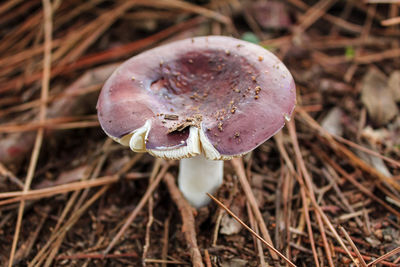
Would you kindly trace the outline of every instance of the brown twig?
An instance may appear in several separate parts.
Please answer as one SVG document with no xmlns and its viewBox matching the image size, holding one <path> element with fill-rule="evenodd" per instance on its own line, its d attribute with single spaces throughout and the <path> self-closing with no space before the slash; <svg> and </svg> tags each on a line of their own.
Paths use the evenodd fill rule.
<svg viewBox="0 0 400 267">
<path fill-rule="evenodd" d="M 260 265 L 261 267 L 265 267 L 266 265 L 263 248 L 261 242 L 257 237 L 253 236 L 254 240 L 254 246 L 255 250 L 257 250 L 260 261 Z M 254 229 L 255 233 L 259 234 L 259 230 L 254 218 L 249 202 L 246 202 L 246 207 L 249 218 L 251 228 Z"/>
<path fill-rule="evenodd" d="M 176 185 L 174 177 L 170 173 L 166 173 L 164 179 L 170 193 L 171 197 L 177 206 L 181 214 L 182 222 L 182 231 L 184 234 L 192 261 L 192 266 L 197 267 L 202 267 L 204 266 L 199 248 L 198 249 L 195 227 L 195 220 L 193 214 L 193 207 L 189 204 L 180 191 Z"/>
<path fill-rule="evenodd" d="M 168 247 L 169 241 L 168 243 L 169 237 L 169 228 L 171 216 L 171 214 L 170 213 L 166 219 L 165 218 L 164 224 L 163 241 L 163 246 L 161 252 L 161 256 L 162 260 L 167 260 L 168 251 Z M 166 263 L 162 263 L 162 267 L 167 267 Z"/>
<path fill-rule="evenodd" d="M 327 179 L 329 180 L 332 185 L 332 187 L 338 196 L 341 201 L 347 209 L 350 212 L 354 213 L 355 211 L 353 207 L 350 204 L 347 199 L 343 194 L 334 178 L 332 177 L 331 176 L 330 172 L 335 173 L 335 178 L 337 175 L 334 171 L 332 167 L 328 165 L 326 165 L 329 172 L 324 169 L 323 168 L 322 172 Z M 355 218 L 356 222 L 360 228 L 364 228 L 361 220 L 357 217 Z"/>
<path fill-rule="evenodd" d="M 315 5 L 309 8 L 305 14 L 301 17 L 299 25 L 294 30 L 296 34 L 299 34 L 303 32 L 319 19 L 322 15 L 323 16 L 326 12 L 337 0 L 321 0 L 323 1 L 318 1 Z"/>
<path fill-rule="evenodd" d="M 399 265 L 397 264 L 385 261 L 380 261 L 380 265 L 381 264 L 385 266 L 394 267 L 398 267 Z M 343 248 L 334 246 L 333 249 L 335 251 L 343 254 L 348 255 L 348 251 L 347 253 Z M 372 257 L 368 256 L 362 255 L 363 259 L 366 260 L 372 260 Z M 357 256 L 354 252 L 350 252 L 351 255 L 355 257 Z M 371 264 L 370 266 L 372 266 Z"/>
<path fill-rule="evenodd" d="M 345 237 L 348 242 L 352 248 L 354 252 L 355 252 L 361 266 L 363 267 L 367 267 L 367 265 L 363 258 L 361 254 L 354 243 L 345 229 L 341 226 L 338 228 L 341 230 Z M 354 262 L 358 267 L 358 264 L 355 260 Z"/>
<path fill-rule="evenodd" d="M 61 185 L 48 188 L 41 189 L 31 190 L 27 192 L 22 191 L 12 192 L 0 193 L 0 198 L 16 198 L 11 200 L 7 203 L 1 202 L 0 206 L 1 205 L 12 203 L 24 200 L 28 200 L 32 199 L 52 196 L 56 194 L 60 194 L 78 190 L 86 188 L 95 187 L 109 184 L 117 182 L 119 178 L 117 175 L 100 177 L 94 180 L 88 181 L 83 181 L 66 184 Z"/>
<path fill-rule="evenodd" d="M 394 214 L 399 218 L 400 218 L 400 213 L 375 195 L 367 188 L 360 183 L 353 177 L 349 174 L 335 162 L 324 152 L 323 151 L 319 151 L 321 157 L 341 175 L 348 181 L 354 185 L 356 187 L 363 193 L 381 205 L 390 212 Z"/>
<path fill-rule="evenodd" d="M 162 263 L 168 264 L 185 265 L 189 265 L 189 263 L 181 261 L 175 260 L 170 260 L 154 259 L 145 259 L 145 262 L 148 263 L 159 263 L 164 264 Z"/>
<path fill-rule="evenodd" d="M 28 239 L 24 242 L 16 252 L 14 262 L 16 261 L 18 262 L 22 259 L 27 257 L 31 252 L 31 250 L 39 236 L 40 231 L 41 231 L 44 224 L 48 217 L 48 213 L 52 210 L 49 206 L 46 206 L 42 211 L 41 218 L 35 230 L 32 235 L 30 235 Z"/>
<path fill-rule="evenodd" d="M 0 175 L 1 175 L 8 178 L 9 180 L 15 184 L 21 189 L 25 188 L 24 187 L 24 184 L 9 170 L 0 162 Z"/>
<path fill-rule="evenodd" d="M 30 262 L 28 266 L 31 267 L 35 266 L 39 266 L 41 265 L 37 264 L 38 261 L 49 247 L 60 237 L 58 236 L 64 235 L 78 220 L 87 209 L 99 198 L 108 190 L 109 186 L 110 185 L 105 185 L 90 198 L 83 206 L 79 208 L 59 230 L 59 231 L 50 237 L 46 244 L 36 255 L 34 259 Z"/>
<path fill-rule="evenodd" d="M 44 23 L 45 37 L 44 58 L 43 69 L 43 73 L 41 93 L 41 99 L 44 103 L 47 101 L 50 83 L 51 56 L 52 30 L 52 8 L 50 0 L 43 0 Z M 33 152 L 32 153 L 23 192 L 28 192 L 34 175 L 44 134 L 44 129 L 40 128 L 37 133 Z M 13 265 L 16 247 L 17 247 L 18 240 L 21 227 L 25 204 L 25 200 L 22 200 L 19 207 L 17 221 L 9 259 L 9 267 Z M 40 121 L 44 121 L 46 116 L 46 104 L 41 104 L 39 116 Z"/>
<path fill-rule="evenodd" d="M 72 118 L 65 118 L 50 119 L 40 122 L 33 122 L 22 125 L 8 125 L 0 126 L 0 133 L 6 133 L 23 132 L 41 129 L 61 130 L 72 129 L 91 127 L 95 127 L 99 126 L 99 121 L 82 121 L 80 117 Z M 75 122 L 62 122 L 70 120 L 79 120 Z"/>
<path fill-rule="evenodd" d="M 77 199 L 80 193 L 80 190 L 74 192 L 67 203 L 61 215 L 60 215 L 56 225 L 49 240 L 55 240 L 51 242 L 48 241 L 38 253 L 42 257 L 36 258 L 36 266 L 51 266 L 52 263 L 62 244 L 67 232 L 62 230 L 60 235 L 59 230 L 67 215 L 71 210 L 70 217 L 66 222 L 64 226 L 75 222 L 70 220 L 74 218 L 79 219 L 75 215 L 83 205 L 83 201 L 87 201 L 87 197 L 90 188 L 86 188 L 79 197 L 78 201 Z M 91 168 L 91 174 L 89 173 L 82 178 L 83 181 L 89 179 L 88 182 L 95 180 L 99 175 L 102 168 L 109 154 L 112 141 L 111 139 L 106 139 L 101 149 L 104 152 L 94 164 Z M 131 159 L 133 160 L 128 161 L 115 176 L 116 177 L 123 175 L 125 171 L 135 163 L 139 158 L 141 157 L 137 155 Z M 76 201 L 75 207 L 72 206 Z"/>
<path fill-rule="evenodd" d="M 347 254 L 352 260 L 354 262 L 353 254 L 350 252 L 344 243 L 331 223 L 329 219 L 315 201 L 315 200 L 311 198 L 312 201 L 311 201 L 314 207 L 317 212 L 321 217 L 325 223 L 331 231 L 334 236 L 339 243 Z"/>
<path fill-rule="evenodd" d="M 400 17 L 394 17 L 392 18 L 391 18 L 381 21 L 381 25 L 384 26 L 391 26 L 395 25 L 400 24 Z"/>
<path fill-rule="evenodd" d="M 59 94 L 50 96 L 47 100 L 47 104 L 51 103 L 64 98 L 71 98 L 71 102 L 72 101 L 76 100 L 71 97 L 76 97 L 95 92 L 100 90 L 102 84 L 95 84 L 93 85 L 82 85 L 83 88 L 75 91 L 70 92 L 69 88 L 66 89 L 66 90 Z M 7 108 L 0 111 L 0 117 L 16 112 L 21 112 L 41 105 L 42 103 L 41 99 L 37 99 L 32 101 L 18 105 Z M 51 106 L 49 109 L 51 110 Z"/>
<path fill-rule="evenodd" d="M 207 249 L 205 249 L 204 252 L 204 260 L 206 264 L 206 267 L 212 267 L 212 266 L 209 253 Z"/>
<path fill-rule="evenodd" d="M 315 196 L 313 190 L 312 181 L 310 176 L 307 170 L 300 151 L 300 147 L 298 143 L 294 121 L 293 120 L 288 123 L 288 127 L 292 142 L 296 156 L 296 161 L 304 179 L 304 184 L 303 188 L 308 190 L 311 202 L 316 203 Z M 331 252 L 326 237 L 325 231 L 321 217 L 320 213 L 316 213 L 316 217 L 318 225 L 321 235 L 324 246 L 325 252 L 330 266 L 333 267 L 334 265 Z M 302 180 L 299 176 L 298 180 L 300 184 L 303 184 Z M 303 204 L 306 205 L 306 203 Z"/>
<path fill-rule="evenodd" d="M 124 224 L 112 240 L 108 246 L 104 251 L 102 254 L 107 255 L 119 240 L 127 229 L 131 224 L 146 203 L 148 199 L 157 187 L 162 178 L 165 174 L 169 167 L 169 163 L 165 163 L 164 165 L 155 179 L 149 186 L 141 199 L 138 204 L 126 220 Z"/>
<path fill-rule="evenodd" d="M 144 266 L 146 265 L 145 261 L 144 261 L 147 257 L 148 250 L 150 246 L 150 235 L 151 227 L 154 221 L 153 212 L 154 201 L 152 195 L 150 195 L 148 201 L 148 221 L 146 225 L 145 239 L 145 243 L 143 247 L 142 257 L 142 261 Z M 149 181 L 150 185 L 153 182 L 156 176 L 159 171 L 161 165 L 161 161 L 162 160 L 159 159 L 155 160 L 151 175 Z"/>
<path fill-rule="evenodd" d="M 334 139 L 338 140 L 338 141 L 343 143 L 356 149 L 364 152 L 376 157 L 378 157 L 394 165 L 395 166 L 400 167 L 400 161 L 397 161 L 383 155 L 377 152 L 357 144 L 340 136 L 331 134 L 326 130 L 319 125 L 311 116 L 300 107 L 296 107 L 296 113 L 300 114 L 302 119 L 310 126 L 319 132 L 323 137 L 327 138 L 330 143 L 334 146 L 338 145 L 337 144 Z"/>
<path fill-rule="evenodd" d="M 211 194 L 207 193 L 208 196 L 222 208 L 231 216 L 236 220 L 253 235 L 257 237 L 258 241 L 259 240 L 263 243 L 271 250 L 279 256 L 289 265 L 293 267 L 295 267 L 297 266 L 293 263 L 282 254 L 276 249 L 268 242 L 255 232 L 249 227 L 241 220 L 221 202 L 213 196 Z"/>
<path fill-rule="evenodd" d="M 133 252 L 128 253 L 112 254 L 110 254 L 104 255 L 100 253 L 87 254 L 79 253 L 81 254 L 67 255 L 61 255 L 56 257 L 57 260 L 69 260 L 88 259 L 95 259 L 114 258 L 122 258 L 126 257 L 131 258 L 139 258 L 139 255 L 135 252 L 131 251 Z"/>
<path fill-rule="evenodd" d="M 243 166 L 243 162 L 241 158 L 232 158 L 231 162 L 239 178 L 240 183 L 245 193 L 246 197 L 249 202 L 258 223 L 260 227 L 260 230 L 265 240 L 273 247 L 272 241 L 269 234 L 263 218 L 254 195 L 252 191 L 249 183 L 246 177 L 245 171 Z M 271 256 L 274 260 L 278 260 L 278 256 L 274 253 L 274 249 L 270 248 L 270 252 Z"/>
<path fill-rule="evenodd" d="M 195 13 L 215 20 L 225 24 L 230 25 L 232 22 L 230 18 L 221 14 L 217 12 L 203 7 L 179 0 L 154 0 L 150 2 L 145 0 L 137 0 L 141 5 L 145 5 L 161 7 L 170 8 L 176 8 Z"/>
<path fill-rule="evenodd" d="M 303 215 L 306 221 L 307 225 L 307 230 L 309 235 L 311 247 L 314 259 L 315 266 L 319 266 L 319 262 L 315 244 L 314 237 L 309 214 L 309 207 L 308 209 L 309 202 L 306 197 L 304 189 L 304 184 L 303 180 L 300 176 L 295 170 L 292 161 L 291 161 L 283 144 L 282 137 L 282 133 L 278 133 L 275 137 L 276 142 L 281 155 L 284 159 L 289 169 L 292 176 L 296 177 L 300 184 L 300 192 L 303 204 Z"/>
<path fill-rule="evenodd" d="M 81 195 L 79 200 L 77 200 L 79 195 L 81 192 L 80 190 L 74 191 L 67 203 L 58 219 L 57 223 L 50 237 L 51 238 L 58 234 L 59 230 L 68 214 L 70 211 L 70 218 L 73 217 L 75 212 L 82 206 L 83 200 L 85 200 L 90 188 L 85 188 Z M 37 260 L 37 265 L 42 266 L 50 266 L 59 250 L 60 246 L 61 246 L 66 235 L 66 231 L 57 237 L 51 246 L 51 248 L 46 251 L 51 242 L 49 242 L 37 253 L 43 256 Z M 81 179 L 84 181 L 89 179 L 89 182 L 92 181 L 99 176 L 102 167 L 109 153 L 110 148 L 112 140 L 106 139 L 102 148 L 103 153 L 90 169 L 90 171 Z M 76 203 L 74 209 L 73 207 L 73 203 Z M 113 176 L 118 177 L 119 172 L 118 174 Z M 66 223 L 68 223 L 68 219 Z"/>
<path fill-rule="evenodd" d="M 400 252 L 400 247 L 398 247 L 394 249 L 378 258 L 374 260 L 367 264 L 368 267 L 371 266 L 376 265 L 380 263 L 385 259 Z"/>
</svg>

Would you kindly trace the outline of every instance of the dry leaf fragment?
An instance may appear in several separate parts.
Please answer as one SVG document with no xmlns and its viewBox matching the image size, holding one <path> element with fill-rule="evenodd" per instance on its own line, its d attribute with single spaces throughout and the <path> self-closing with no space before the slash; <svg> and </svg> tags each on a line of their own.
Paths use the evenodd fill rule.
<svg viewBox="0 0 400 267">
<path fill-rule="evenodd" d="M 236 220 L 227 214 L 223 214 L 225 215 L 222 217 L 221 224 L 220 233 L 226 235 L 233 235 L 239 233 L 242 228 L 241 224 Z M 230 208 L 234 213 L 240 215 L 238 216 L 243 216 L 244 206 L 245 208 L 245 202 L 246 200 L 244 196 L 238 196 L 234 198 Z"/>
<path fill-rule="evenodd" d="M 395 102 L 391 92 L 387 84 L 387 79 L 385 75 L 372 67 L 365 75 L 362 82 L 362 86 L 361 99 L 363 103 L 366 107 L 369 115 L 372 121 L 377 125 L 385 125 L 393 118 L 398 114 L 398 109 Z"/>
<path fill-rule="evenodd" d="M 34 188 L 37 189 L 47 188 L 55 186 L 69 183 L 80 180 L 81 179 L 86 175 L 89 169 L 87 165 L 82 165 L 71 170 L 67 170 L 62 172 L 56 179 L 56 180 L 49 181 L 51 180 L 45 180 L 36 185 Z"/>
<path fill-rule="evenodd" d="M 343 113 L 341 109 L 338 107 L 334 107 L 334 108 L 330 110 L 321 123 L 321 126 L 331 134 L 339 136 L 342 136 L 343 132 L 343 126 L 341 122 L 342 116 L 343 118 Z"/>
<path fill-rule="evenodd" d="M 223 215 L 221 222 L 221 226 L 220 233 L 226 235 L 231 235 L 239 233 L 242 228 L 242 226 L 233 218 L 226 214 Z"/>
<path fill-rule="evenodd" d="M 396 70 L 391 73 L 388 82 L 388 86 L 392 94 L 394 99 L 396 102 L 400 102 L 400 70 Z"/>
</svg>

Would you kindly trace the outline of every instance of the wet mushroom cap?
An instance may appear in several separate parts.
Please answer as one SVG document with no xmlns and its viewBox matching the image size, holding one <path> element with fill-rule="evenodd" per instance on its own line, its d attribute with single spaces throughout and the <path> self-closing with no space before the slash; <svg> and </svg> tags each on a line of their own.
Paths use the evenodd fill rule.
<svg viewBox="0 0 400 267">
<path fill-rule="evenodd" d="M 266 49 L 254 44 L 228 37 L 216 36 L 209 36 L 182 40 L 158 47 L 142 53 L 128 60 L 119 67 L 106 82 L 100 94 L 98 102 L 98 115 L 101 126 L 108 135 L 124 143 L 123 138 L 150 121 L 150 131 L 146 134 L 145 147 L 150 150 L 160 150 L 173 149 L 186 146 L 190 127 L 198 127 L 218 152 L 224 157 L 240 155 L 250 151 L 272 136 L 284 126 L 285 119 L 289 119 L 295 105 L 295 86 L 292 76 L 282 62 Z"/>
</svg>

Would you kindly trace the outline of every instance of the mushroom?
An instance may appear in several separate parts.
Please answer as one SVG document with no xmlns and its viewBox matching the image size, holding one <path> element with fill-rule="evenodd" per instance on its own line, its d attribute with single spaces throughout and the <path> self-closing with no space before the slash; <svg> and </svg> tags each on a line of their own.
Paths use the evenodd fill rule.
<svg viewBox="0 0 400 267">
<path fill-rule="evenodd" d="M 129 59 L 118 68 L 106 82 L 100 94 L 97 106 L 100 124 L 105 133 L 113 139 L 137 152 L 148 152 L 154 156 L 169 159 L 180 159 L 179 187 L 186 199 L 195 207 L 201 207 L 209 202 L 206 192 L 213 193 L 221 185 L 223 177 L 223 160 L 242 155 L 251 151 L 279 131 L 290 117 L 295 105 L 295 86 L 292 76 L 282 62 L 266 49 L 254 44 L 229 37 L 215 36 L 207 36 L 177 41 L 149 50 Z"/>
</svg>

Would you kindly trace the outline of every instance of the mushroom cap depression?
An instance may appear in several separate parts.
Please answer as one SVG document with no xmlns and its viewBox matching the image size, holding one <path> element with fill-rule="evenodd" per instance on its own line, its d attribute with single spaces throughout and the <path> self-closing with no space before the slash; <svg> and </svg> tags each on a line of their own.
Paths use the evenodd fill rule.
<svg viewBox="0 0 400 267">
<path fill-rule="evenodd" d="M 149 50 L 129 59 L 118 68 L 106 82 L 100 94 L 97 106 L 99 120 L 102 128 L 110 137 L 124 145 L 129 145 L 132 150 L 140 152 L 147 151 L 156 156 L 177 159 L 201 154 L 210 159 L 226 159 L 249 152 L 279 131 L 290 117 L 295 105 L 296 92 L 293 79 L 288 70 L 278 58 L 261 46 L 229 37 L 214 36 L 187 39 L 174 42 Z"/>
</svg>

